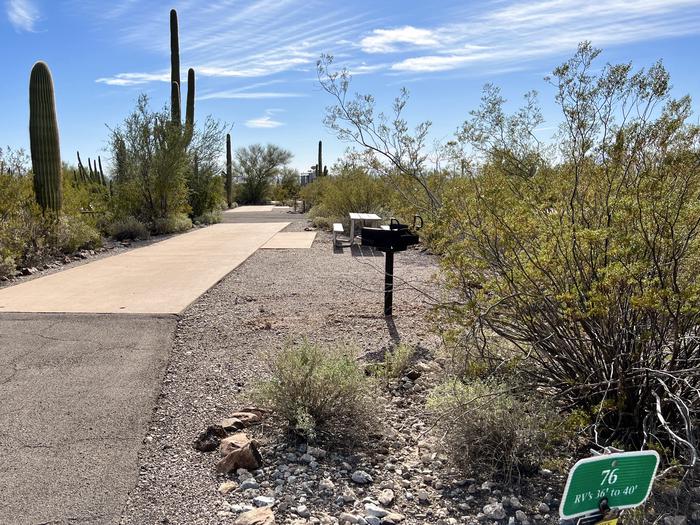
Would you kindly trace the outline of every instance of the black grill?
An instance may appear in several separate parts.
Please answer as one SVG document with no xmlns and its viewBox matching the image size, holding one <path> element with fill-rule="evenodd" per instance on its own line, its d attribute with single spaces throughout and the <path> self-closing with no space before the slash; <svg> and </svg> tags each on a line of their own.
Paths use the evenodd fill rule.
<svg viewBox="0 0 700 525">
<path fill-rule="evenodd" d="M 416 232 L 422 227 L 423 223 L 422 217 L 415 215 L 413 225 L 410 229 L 408 225 L 399 223 L 398 219 L 392 218 L 390 222 L 389 229 L 370 227 L 363 227 L 361 231 L 362 243 L 363 246 L 369 246 L 386 253 L 384 314 L 388 316 L 392 316 L 393 290 L 393 271 L 394 253 L 406 250 L 408 246 L 419 244 L 419 237 Z"/>
</svg>

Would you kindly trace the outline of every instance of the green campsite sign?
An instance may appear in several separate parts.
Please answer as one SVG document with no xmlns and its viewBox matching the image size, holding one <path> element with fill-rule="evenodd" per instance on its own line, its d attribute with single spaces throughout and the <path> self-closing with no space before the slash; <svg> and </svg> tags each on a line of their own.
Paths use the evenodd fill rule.
<svg viewBox="0 0 700 525">
<path fill-rule="evenodd" d="M 636 507 L 645 501 L 649 495 L 659 462 L 659 455 L 654 451 L 639 451 L 609 454 L 587 458 L 578 461 L 570 471 L 560 506 L 560 517 L 565 518 L 574 518 L 598 511 L 601 500 L 606 498 L 610 509 L 622 509 Z"/>
</svg>

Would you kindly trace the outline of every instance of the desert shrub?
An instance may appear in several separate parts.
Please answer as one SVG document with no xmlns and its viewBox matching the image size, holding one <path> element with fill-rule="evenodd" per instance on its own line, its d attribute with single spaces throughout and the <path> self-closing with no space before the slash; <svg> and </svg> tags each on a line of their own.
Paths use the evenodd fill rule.
<svg viewBox="0 0 700 525">
<path fill-rule="evenodd" d="M 369 367 L 373 374 L 386 380 L 399 378 L 405 375 L 408 371 L 415 355 L 415 348 L 404 343 L 400 343 L 392 349 L 386 351 L 383 362 L 374 364 Z"/>
<path fill-rule="evenodd" d="M 200 215 L 196 217 L 193 221 L 195 224 L 208 225 L 220 223 L 223 219 L 223 215 L 221 210 L 213 210 L 211 211 L 207 211 Z"/>
<path fill-rule="evenodd" d="M 225 139 L 225 129 L 221 122 L 207 116 L 202 125 L 195 129 L 192 141 L 188 150 L 191 158 L 191 162 L 187 180 L 189 192 L 188 200 L 191 211 L 191 216 L 198 217 L 208 212 L 219 210 L 225 206 L 224 179 L 220 176 L 221 170 L 220 159 L 222 145 Z"/>
<path fill-rule="evenodd" d="M 272 186 L 271 191 L 271 199 L 283 203 L 288 201 L 292 201 L 299 195 L 300 187 L 300 178 L 298 170 L 287 167 L 282 168 L 277 183 Z"/>
<path fill-rule="evenodd" d="M 190 193 L 187 183 L 187 177 L 193 167 L 187 147 L 187 139 L 179 126 L 171 121 L 169 113 L 165 111 L 155 112 L 150 109 L 147 96 L 141 95 L 133 112 L 126 118 L 121 126 L 111 130 L 110 144 L 116 168 L 113 182 L 114 198 L 111 203 L 114 216 L 119 218 L 131 216 L 148 223 L 180 213 L 188 213 L 190 209 L 188 199 Z"/>
<path fill-rule="evenodd" d="M 668 459 L 692 465 L 698 456 L 700 409 L 700 341 L 696 335 L 700 319 L 700 215 L 699 126 L 688 122 L 691 112 L 690 99 L 671 100 L 668 74 L 660 64 L 633 74 L 629 64 L 595 67 L 596 50 L 583 44 L 574 58 L 555 70 L 553 81 L 565 120 L 556 155 L 550 155 L 528 136 L 542 121 L 532 96 L 522 110 L 513 116 L 503 114 L 503 100 L 493 87 L 486 90 L 483 105 L 463 127 L 462 138 L 483 154 L 477 176 L 457 181 L 445 196 L 440 241 L 446 280 L 461 296 L 443 309 L 445 319 L 461 328 L 463 352 L 499 368 L 498 341 L 508 341 L 520 356 L 521 376 L 527 384 L 591 415 L 598 443 L 630 448 L 659 447 Z"/>
<path fill-rule="evenodd" d="M 172 214 L 165 217 L 156 219 L 153 223 L 152 232 L 157 235 L 165 234 L 178 233 L 184 232 L 192 228 L 192 220 L 184 214 Z"/>
<path fill-rule="evenodd" d="M 144 240 L 150 238 L 150 232 L 147 226 L 134 217 L 127 217 L 122 219 L 118 219 L 111 223 L 108 228 L 108 232 L 110 236 L 119 241 L 126 240 Z"/>
<path fill-rule="evenodd" d="M 328 180 L 331 178 L 328 177 L 321 177 L 301 187 L 299 192 L 299 196 L 305 203 L 307 209 L 313 208 L 315 206 L 320 203 L 323 192 Z"/>
<path fill-rule="evenodd" d="M 306 341 L 296 346 L 289 346 L 270 362 L 271 379 L 259 385 L 257 396 L 260 401 L 288 421 L 291 430 L 307 440 L 333 442 L 362 438 L 371 425 L 376 411 L 372 390 L 373 385 L 358 364 L 353 352 L 346 348 L 336 347 L 324 348 Z"/>
<path fill-rule="evenodd" d="M 375 213 L 381 216 L 386 216 L 389 202 L 387 187 L 381 179 L 371 176 L 362 168 L 347 166 L 340 169 L 338 175 L 325 177 L 312 183 L 304 188 L 303 194 L 315 201 L 310 211 L 311 218 L 321 217 L 326 218 L 331 222 L 341 222 L 348 227 L 349 223 L 348 213 L 352 212 Z"/>
<path fill-rule="evenodd" d="M 102 245 L 102 238 L 98 231 L 92 226 L 84 221 L 79 217 L 65 215 L 61 217 L 56 225 L 56 247 L 62 252 L 66 254 L 70 254 L 82 249 L 93 249 Z"/>
<path fill-rule="evenodd" d="M 311 221 L 313 226 L 321 229 L 330 230 L 334 221 L 331 218 L 318 216 L 314 216 Z"/>
<path fill-rule="evenodd" d="M 293 156 L 291 152 L 273 144 L 261 145 L 257 143 L 247 147 L 239 148 L 236 152 L 236 158 L 235 171 L 242 181 L 236 188 L 236 201 L 245 204 L 255 204 L 264 202 L 270 198 L 270 193 L 273 180 L 282 173 L 284 168 L 291 160 Z"/>
<path fill-rule="evenodd" d="M 455 379 L 444 383 L 433 389 L 428 400 L 428 407 L 436 417 L 437 425 L 444 435 L 443 444 L 446 452 L 459 467 L 470 473 L 478 473 L 485 477 L 496 475 L 509 479 L 513 476 L 531 472 L 543 456 L 541 451 L 548 438 L 541 422 L 545 412 L 533 413 L 534 407 L 542 405 L 522 402 L 509 393 L 509 388 L 504 384 L 479 380 L 474 380 L 467 383 Z"/>
<path fill-rule="evenodd" d="M 0 258 L 4 260 L 3 267 L 6 275 L 14 271 L 13 264 L 17 266 L 36 266 L 57 253 L 53 217 L 44 217 L 35 200 L 31 176 L 26 174 L 16 175 L 5 172 L 0 174 Z"/>
</svg>

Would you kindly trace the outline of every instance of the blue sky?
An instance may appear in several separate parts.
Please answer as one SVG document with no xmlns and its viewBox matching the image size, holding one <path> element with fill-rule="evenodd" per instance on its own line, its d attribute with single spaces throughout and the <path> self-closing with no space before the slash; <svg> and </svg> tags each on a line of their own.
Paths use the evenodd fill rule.
<svg viewBox="0 0 700 525">
<path fill-rule="evenodd" d="M 329 53 L 353 72 L 353 90 L 374 93 L 380 106 L 387 107 L 402 85 L 412 91 L 408 117 L 414 122 L 432 119 L 434 140 L 446 140 L 477 104 L 483 83 L 497 83 L 515 108 L 526 90 L 537 89 L 550 126 L 557 120 L 551 90 L 542 78 L 572 53 L 580 41 L 587 40 L 604 49 L 603 62 L 633 61 L 636 66 L 648 66 L 661 57 L 669 70 L 677 95 L 689 93 L 699 100 L 700 0 L 537 0 L 523 3 L 510 0 L 465 1 L 321 0 L 111 0 L 0 0 L 3 10 L 0 17 L 0 46 L 3 58 L 3 80 L 0 84 L 0 145 L 28 147 L 28 79 L 33 62 L 45 59 L 54 75 L 63 158 L 73 163 L 77 149 L 83 158 L 106 154 L 107 126 L 115 126 L 129 113 L 139 93 L 148 93 L 155 108 L 163 106 L 169 98 L 169 8 L 176 8 L 179 14 L 182 76 L 190 66 L 197 70 L 197 118 L 210 114 L 232 125 L 234 146 L 273 141 L 295 153 L 294 166 L 303 170 L 315 163 L 317 140 L 324 140 L 326 163 L 330 165 L 346 146 L 336 141 L 322 125 L 324 109 L 331 101 L 316 83 L 315 62 L 321 53 Z"/>
</svg>

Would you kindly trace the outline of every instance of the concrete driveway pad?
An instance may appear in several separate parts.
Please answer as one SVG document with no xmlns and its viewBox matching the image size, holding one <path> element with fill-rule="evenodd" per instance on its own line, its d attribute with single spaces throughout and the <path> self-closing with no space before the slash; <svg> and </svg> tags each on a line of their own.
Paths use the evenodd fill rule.
<svg viewBox="0 0 700 525">
<path fill-rule="evenodd" d="M 273 236 L 267 243 L 262 246 L 263 249 L 310 249 L 316 236 L 316 232 L 280 232 Z"/>
<path fill-rule="evenodd" d="M 285 222 L 220 224 L 200 229 L 118 255 L 106 258 L 0 290 L 0 312 L 125 313 L 179 313 L 198 297 L 243 262 L 289 223 Z"/>
</svg>

